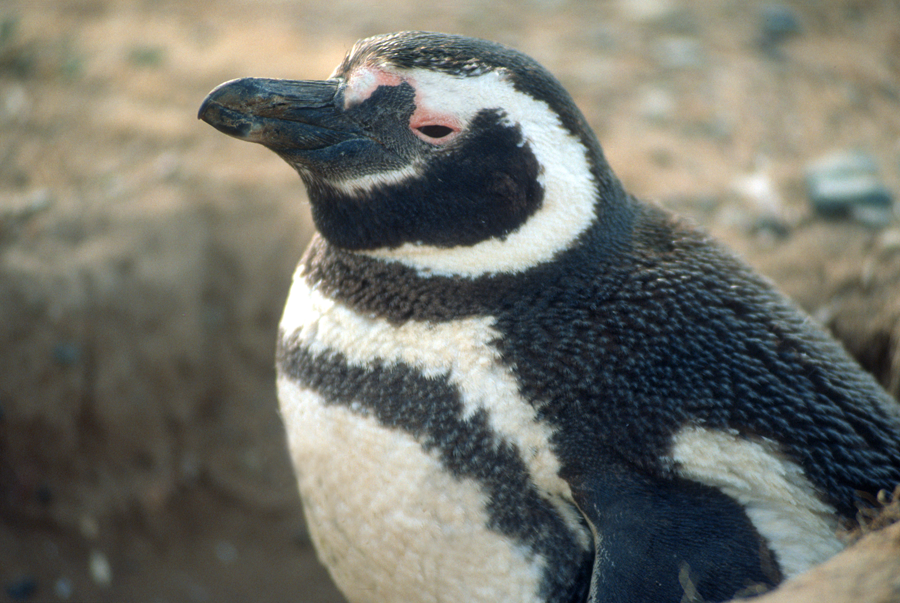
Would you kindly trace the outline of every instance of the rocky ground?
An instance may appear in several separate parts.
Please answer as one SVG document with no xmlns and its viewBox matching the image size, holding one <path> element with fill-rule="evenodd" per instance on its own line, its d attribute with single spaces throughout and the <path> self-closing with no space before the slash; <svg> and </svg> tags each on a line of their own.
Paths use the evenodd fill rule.
<svg viewBox="0 0 900 603">
<path fill-rule="evenodd" d="M 226 138 L 195 119 L 204 93 L 223 80 L 241 76 L 325 78 L 357 37 L 401 29 L 454 31 L 499 40 L 524 50 L 548 66 L 567 85 L 599 134 L 611 164 L 631 191 L 693 217 L 774 281 L 835 333 L 896 397 L 900 391 L 900 219 L 878 203 L 900 192 L 900 5 L 890 0 L 760 3 L 735 0 L 597 2 L 570 0 L 426 3 L 398 0 L 371 5 L 347 1 L 6 0 L 0 4 L 0 558 L 0 601 L 340 601 L 310 549 L 286 456 L 273 389 L 274 332 L 294 264 L 311 232 L 303 190 L 296 175 L 271 152 Z M 856 208 L 826 218 L 809 203 L 806 174 L 816 160 L 836 150 L 864 158 L 837 176 L 840 182 L 861 178 Z"/>
</svg>

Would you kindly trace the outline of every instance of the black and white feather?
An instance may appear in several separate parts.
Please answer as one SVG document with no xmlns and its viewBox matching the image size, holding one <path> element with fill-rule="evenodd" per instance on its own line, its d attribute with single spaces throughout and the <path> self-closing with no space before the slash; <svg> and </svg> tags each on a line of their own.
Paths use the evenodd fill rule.
<svg viewBox="0 0 900 603">
<path fill-rule="evenodd" d="M 768 284 L 694 228 L 624 193 L 581 114 L 560 84 L 532 59 L 498 44 L 445 34 L 407 32 L 360 41 L 326 82 L 244 79 L 222 84 L 204 102 L 199 116 L 225 133 L 266 145 L 296 168 L 307 187 L 318 234 L 299 265 L 280 327 L 278 393 L 309 526 L 321 558 L 350 601 L 680 602 L 688 581 L 707 602 L 773 586 L 840 551 L 839 533 L 869 496 L 900 483 L 900 407 L 831 340 Z"/>
</svg>

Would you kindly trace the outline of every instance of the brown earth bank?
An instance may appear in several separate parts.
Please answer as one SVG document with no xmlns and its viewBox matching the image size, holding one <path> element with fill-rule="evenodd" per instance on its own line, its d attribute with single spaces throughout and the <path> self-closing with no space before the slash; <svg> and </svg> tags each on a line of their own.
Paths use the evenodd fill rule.
<svg viewBox="0 0 900 603">
<path fill-rule="evenodd" d="M 240 76 L 324 78 L 358 37 L 403 29 L 446 30 L 498 40 L 526 51 L 559 75 L 595 127 L 612 165 L 631 191 L 692 217 L 766 274 L 845 342 L 849 350 L 897 396 L 900 391 L 900 222 L 895 215 L 876 224 L 821 218 L 810 207 L 803 184 L 806 165 L 832 150 L 858 150 L 872 156 L 888 191 L 900 192 L 900 3 L 885 1 L 782 2 L 640 0 L 598 3 L 579 0 L 420 3 L 403 0 L 371 5 L 347 1 L 5 0 L 0 9 L 0 600 L 145 601 L 340 601 L 309 546 L 276 409 L 272 364 L 276 326 L 294 265 L 312 231 L 297 175 L 265 149 L 227 139 L 195 119 L 204 93 L 222 81 Z M 779 35 L 768 12 L 774 7 L 792 19 Z"/>
</svg>

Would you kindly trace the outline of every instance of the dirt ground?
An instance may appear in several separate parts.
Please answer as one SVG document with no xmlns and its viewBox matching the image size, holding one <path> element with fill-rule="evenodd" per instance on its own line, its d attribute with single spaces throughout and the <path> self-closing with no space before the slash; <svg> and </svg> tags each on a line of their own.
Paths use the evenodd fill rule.
<svg viewBox="0 0 900 603">
<path fill-rule="evenodd" d="M 585 0 L 387 2 L 257 0 L 0 0 L 0 601 L 144 601 L 149 602 L 340 601 L 308 543 L 276 409 L 273 364 L 275 329 L 294 265 L 311 233 L 303 189 L 296 175 L 270 151 L 224 137 L 195 118 L 204 93 L 222 81 L 241 76 L 325 78 L 358 37 L 404 28 L 462 32 L 508 43 L 536 57 L 561 78 L 593 124 L 612 165 L 631 191 L 694 218 L 772 279 L 838 336 L 896 397 L 900 391 L 900 219 L 876 228 L 845 220 L 825 220 L 811 211 L 804 188 L 804 166 L 828 151 L 860 149 L 874 157 L 887 188 L 900 194 L 900 2 L 865 0 L 764 4 L 739 0 L 589 2 Z M 774 7 L 792 12 L 796 32 L 764 46 L 763 14 Z"/>
</svg>

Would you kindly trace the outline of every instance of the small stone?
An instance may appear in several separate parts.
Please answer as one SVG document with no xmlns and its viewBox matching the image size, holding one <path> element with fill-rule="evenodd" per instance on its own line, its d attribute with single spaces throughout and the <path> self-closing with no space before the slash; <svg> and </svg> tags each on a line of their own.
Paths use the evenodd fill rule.
<svg viewBox="0 0 900 603">
<path fill-rule="evenodd" d="M 77 344 L 69 342 L 62 342 L 54 346 L 52 354 L 55 362 L 62 366 L 71 366 L 75 364 L 79 361 L 81 354 L 81 349 Z"/>
<path fill-rule="evenodd" d="M 200 583 L 194 581 L 190 581 L 186 583 L 187 594 L 187 599 L 195 603 L 205 603 L 210 600 L 210 596 L 208 590 Z"/>
<path fill-rule="evenodd" d="M 165 61 L 166 54 L 164 48 L 158 46 L 140 45 L 132 48 L 128 55 L 129 61 L 134 65 L 140 67 L 151 67 L 156 68 L 161 66 Z"/>
<path fill-rule="evenodd" d="M 636 22 L 648 22 L 662 20 L 676 10 L 677 6 L 673 0 L 620 0 L 618 3 L 620 9 L 625 17 Z"/>
<path fill-rule="evenodd" d="M 51 189 L 45 187 L 35 190 L 26 197 L 26 203 L 24 209 L 25 217 L 29 217 L 43 212 L 51 208 L 54 204 L 55 200 Z"/>
<path fill-rule="evenodd" d="M 0 119 L 7 121 L 24 120 L 26 112 L 31 108 L 31 103 L 25 88 L 19 85 L 12 85 L 7 88 L 2 99 L 0 99 Z"/>
<path fill-rule="evenodd" d="M 887 252 L 896 252 L 900 251 L 900 228 L 893 228 L 888 230 L 883 231 L 879 237 L 877 243 L 880 250 Z"/>
<path fill-rule="evenodd" d="M 3 199 L 0 209 L 0 223 L 19 225 L 23 224 L 34 217 L 50 209 L 55 203 L 53 192 L 47 188 L 39 188 L 25 195 L 17 196 L 12 199 Z"/>
<path fill-rule="evenodd" d="M 785 218 L 784 204 L 775 184 L 763 166 L 754 172 L 736 178 L 731 185 L 732 190 L 743 202 L 743 207 L 747 209 L 746 222 L 742 224 L 746 229 L 758 235 L 768 236 L 772 241 L 782 239 L 790 234 L 791 227 Z"/>
<path fill-rule="evenodd" d="M 771 216 L 779 216 L 783 210 L 783 203 L 770 176 L 763 169 L 738 178 L 732 182 L 732 189 L 745 200 L 749 201 L 754 209 L 759 213 Z"/>
<path fill-rule="evenodd" d="M 758 216 L 756 221 L 750 225 L 750 229 L 754 234 L 766 236 L 775 241 L 784 239 L 790 235 L 791 231 L 791 226 L 787 221 L 778 216 L 770 215 Z"/>
<path fill-rule="evenodd" d="M 658 41 L 655 48 L 656 57 L 661 66 L 671 69 L 695 69 L 703 66 L 705 59 L 701 44 L 698 40 L 688 37 L 673 36 L 664 38 Z"/>
<path fill-rule="evenodd" d="M 674 114 L 676 105 L 675 101 L 671 93 L 662 88 L 656 87 L 644 89 L 640 94 L 637 104 L 638 113 L 646 120 L 655 123 L 663 124 L 671 120 Z"/>
<path fill-rule="evenodd" d="M 255 448 L 248 448 L 243 451 L 240 458 L 242 466 L 251 472 L 258 473 L 264 471 L 264 464 L 265 460 L 262 454 Z"/>
<path fill-rule="evenodd" d="M 181 460 L 180 466 L 181 476 L 188 481 L 194 481 L 200 476 L 202 469 L 201 463 L 198 457 L 194 454 L 187 452 Z"/>
<path fill-rule="evenodd" d="M 877 207 L 861 205 L 852 208 L 850 214 L 855 221 L 866 226 L 873 228 L 883 228 L 889 226 L 893 221 L 893 210 L 889 207 Z"/>
<path fill-rule="evenodd" d="M 614 52 L 618 46 L 616 32 L 612 27 L 605 23 L 594 23 L 585 30 L 585 37 L 591 44 L 592 48 L 602 52 Z"/>
<path fill-rule="evenodd" d="M 79 531 L 84 538 L 92 540 L 97 538 L 99 534 L 99 525 L 96 519 L 90 516 L 82 516 L 79 522 Z"/>
<path fill-rule="evenodd" d="M 231 543 L 227 541 L 219 541 L 215 546 L 215 555 L 220 562 L 224 564 L 230 564 L 237 560 L 238 552 L 235 546 Z"/>
<path fill-rule="evenodd" d="M 780 4 L 770 4 L 763 7 L 760 14 L 760 46 L 766 49 L 771 49 L 788 38 L 801 32 L 800 21 L 795 11 L 790 7 Z"/>
<path fill-rule="evenodd" d="M 59 578 L 54 585 L 54 591 L 58 599 L 67 600 L 71 598 L 73 594 L 73 587 L 71 581 L 65 578 Z"/>
<path fill-rule="evenodd" d="M 874 226 L 885 226 L 893 219 L 893 198 L 891 193 L 880 180 L 875 162 L 870 156 L 860 152 L 839 152 L 824 157 L 814 162 L 807 168 L 806 179 L 808 196 L 815 211 L 824 216 L 833 217 L 850 217 L 862 223 Z"/>
<path fill-rule="evenodd" d="M 809 171 L 824 173 L 845 174 L 865 173 L 873 175 L 877 174 L 878 167 L 874 159 L 869 155 L 860 151 L 836 151 L 819 158 L 808 167 Z"/>
<path fill-rule="evenodd" d="M 7 585 L 5 590 L 9 598 L 14 601 L 28 601 L 36 593 L 38 585 L 36 579 L 32 576 L 25 576 Z"/>
<path fill-rule="evenodd" d="M 89 562 L 89 569 L 92 580 L 97 584 L 103 587 L 109 586 L 112 581 L 112 570 L 109 562 L 104 553 L 98 550 L 91 551 Z"/>
<path fill-rule="evenodd" d="M 836 216 L 846 215 L 856 206 L 872 206 L 886 208 L 891 206 L 891 197 L 889 192 L 875 177 L 859 174 L 838 176 L 830 175 L 813 175 L 808 178 L 808 193 L 814 208 L 823 215 Z"/>
</svg>

